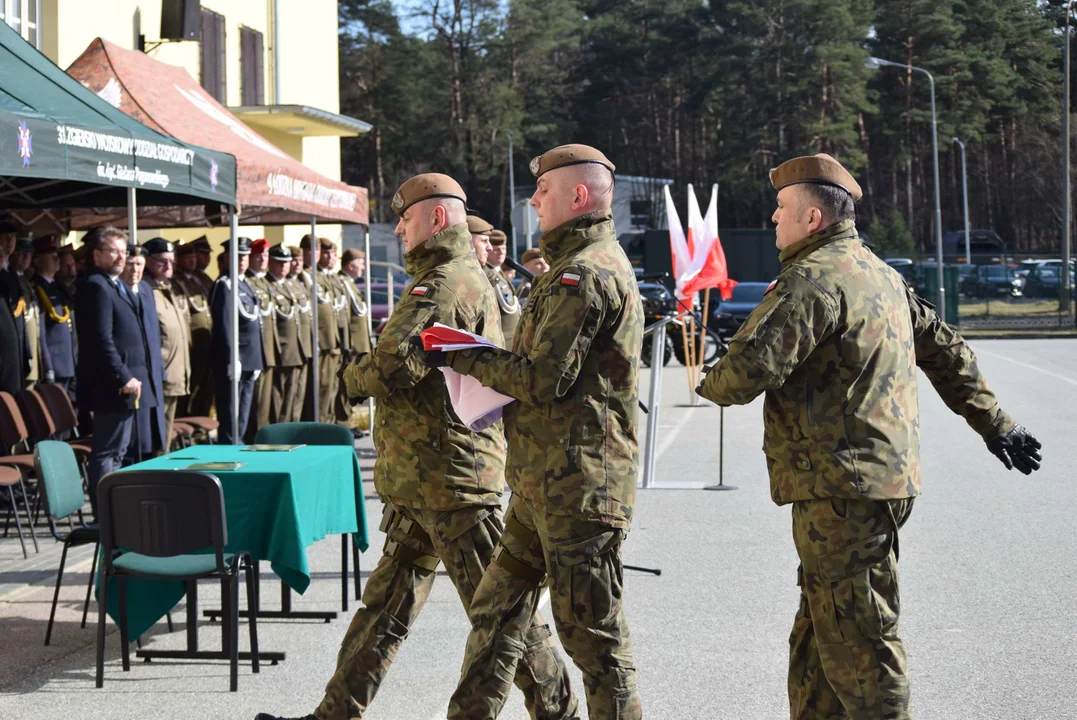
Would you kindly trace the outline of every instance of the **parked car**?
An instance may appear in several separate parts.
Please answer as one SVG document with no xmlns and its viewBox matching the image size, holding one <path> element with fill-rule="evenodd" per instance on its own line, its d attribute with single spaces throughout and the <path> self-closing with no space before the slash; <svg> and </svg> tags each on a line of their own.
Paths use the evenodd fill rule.
<svg viewBox="0 0 1077 720">
<path fill-rule="evenodd" d="M 711 318 L 712 326 L 724 341 L 733 336 L 753 310 L 760 304 L 770 283 L 764 282 L 741 282 L 734 287 L 731 300 L 721 300 L 713 312 Z"/>
<path fill-rule="evenodd" d="M 987 298 L 1010 295 L 1014 287 L 1014 269 L 1005 265 L 980 265 L 976 266 L 961 266 L 972 269 L 960 283 L 961 288 L 967 296 L 974 298 Z"/>
<path fill-rule="evenodd" d="M 1061 263 L 1043 263 L 1030 270 L 1025 278 L 1023 286 L 1013 295 L 1033 298 L 1057 299 L 1061 296 Z M 1071 267 L 1070 274 L 1070 283 L 1071 295 L 1074 294 L 1074 287 L 1075 273 Z"/>
</svg>

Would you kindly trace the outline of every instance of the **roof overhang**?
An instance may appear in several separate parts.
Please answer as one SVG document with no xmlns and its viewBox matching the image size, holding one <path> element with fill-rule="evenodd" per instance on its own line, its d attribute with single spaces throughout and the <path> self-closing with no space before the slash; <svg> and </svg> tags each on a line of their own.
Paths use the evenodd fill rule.
<svg viewBox="0 0 1077 720">
<path fill-rule="evenodd" d="M 373 128 L 370 124 L 355 118 L 304 105 L 264 105 L 262 106 L 241 106 L 228 108 L 235 116 L 256 129 L 261 128 L 303 137 L 354 137 L 368 132 Z"/>
</svg>

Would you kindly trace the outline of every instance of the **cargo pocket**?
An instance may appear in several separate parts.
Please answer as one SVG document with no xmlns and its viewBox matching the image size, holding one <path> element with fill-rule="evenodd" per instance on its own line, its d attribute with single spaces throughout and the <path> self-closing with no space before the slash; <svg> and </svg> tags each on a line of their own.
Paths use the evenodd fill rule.
<svg viewBox="0 0 1077 720">
<path fill-rule="evenodd" d="M 622 532 L 617 529 L 610 529 L 586 539 L 557 544 L 554 548 L 557 564 L 555 593 L 567 607 L 562 608 L 588 627 L 599 626 L 616 612 L 621 603 L 623 584 L 623 573 L 617 549 L 622 538 Z"/>
<path fill-rule="evenodd" d="M 882 533 L 818 558 L 819 575 L 828 584 L 834 624 L 828 629 L 836 633 L 834 640 L 852 642 L 860 638 L 879 639 L 895 635 L 900 611 L 898 594 L 897 573 L 892 554 L 893 533 Z"/>
</svg>

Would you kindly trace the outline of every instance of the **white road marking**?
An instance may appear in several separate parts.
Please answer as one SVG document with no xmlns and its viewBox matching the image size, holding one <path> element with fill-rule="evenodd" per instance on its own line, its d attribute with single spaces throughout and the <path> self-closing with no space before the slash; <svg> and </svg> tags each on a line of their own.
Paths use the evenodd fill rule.
<svg viewBox="0 0 1077 720">
<path fill-rule="evenodd" d="M 676 424 L 672 426 L 670 432 L 663 438 L 656 451 L 656 460 L 660 459 L 663 455 L 673 444 L 679 434 L 688 423 L 691 418 L 692 412 L 684 412 Z M 691 410 L 691 408 L 683 408 L 686 410 Z"/>
<path fill-rule="evenodd" d="M 1031 364 L 1016 360 L 1012 358 L 985 350 L 976 348 L 974 352 L 978 355 L 984 355 L 1003 360 L 1041 373 L 1059 380 L 1077 386 L 1077 380 L 1052 372 Z"/>
</svg>

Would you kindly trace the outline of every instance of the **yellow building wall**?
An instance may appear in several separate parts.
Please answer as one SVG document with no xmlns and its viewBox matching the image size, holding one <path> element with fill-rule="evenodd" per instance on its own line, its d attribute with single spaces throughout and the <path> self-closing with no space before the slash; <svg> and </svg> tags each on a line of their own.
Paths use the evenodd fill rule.
<svg viewBox="0 0 1077 720">
<path fill-rule="evenodd" d="M 339 113 L 339 78 L 336 0 L 280 0 L 280 98 L 274 98 L 272 0 L 202 0 L 201 6 L 225 16 L 227 106 L 241 105 L 240 27 L 247 27 L 263 33 L 265 103 L 304 105 Z M 161 0 L 42 0 L 42 52 L 62 68 L 67 68 L 97 36 L 127 49 L 137 49 L 137 27 L 150 47 L 160 39 Z M 340 138 L 330 137 L 307 138 L 255 128 L 265 138 L 312 169 L 331 179 L 340 179 Z M 147 53 L 158 60 L 185 68 L 196 80 L 200 80 L 200 43 L 192 41 L 163 43 Z M 206 234 L 216 249 L 230 235 L 227 228 L 178 228 L 137 232 L 139 242 L 159 236 L 174 240 L 190 240 Z M 256 238 L 265 237 L 273 244 L 282 240 L 293 245 L 310 229 L 308 225 L 276 227 L 240 226 L 240 235 Z M 342 231 L 341 225 L 318 226 L 318 236 L 330 238 L 340 246 Z"/>
</svg>

